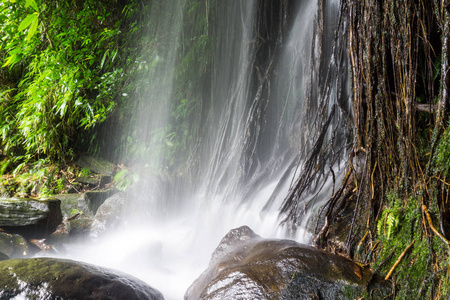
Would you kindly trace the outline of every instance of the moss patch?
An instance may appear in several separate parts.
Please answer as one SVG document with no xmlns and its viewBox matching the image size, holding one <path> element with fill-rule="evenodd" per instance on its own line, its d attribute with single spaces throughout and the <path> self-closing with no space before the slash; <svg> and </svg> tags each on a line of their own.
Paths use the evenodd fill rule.
<svg viewBox="0 0 450 300">
<path fill-rule="evenodd" d="M 407 247 L 414 241 L 413 245 L 405 254 L 393 271 L 390 277 L 396 286 L 395 299 L 421 298 L 419 299 L 446 299 L 449 295 L 448 287 L 450 283 L 448 275 L 449 259 L 448 247 L 436 234 L 431 231 L 421 208 L 422 202 L 420 197 L 403 199 L 399 197 L 394 193 L 390 193 L 387 198 L 387 206 L 378 222 L 378 231 L 376 237 L 379 241 L 379 245 L 374 253 L 373 266 L 381 274 L 387 275 Z M 435 205 L 428 208 L 432 216 L 437 216 L 438 209 Z M 438 223 L 437 218 L 432 219 L 436 228 Z"/>
</svg>

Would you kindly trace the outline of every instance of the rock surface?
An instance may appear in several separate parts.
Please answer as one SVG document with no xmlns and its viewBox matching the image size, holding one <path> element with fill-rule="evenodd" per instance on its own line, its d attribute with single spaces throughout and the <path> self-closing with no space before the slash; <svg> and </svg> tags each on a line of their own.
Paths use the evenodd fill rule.
<svg viewBox="0 0 450 300">
<path fill-rule="evenodd" d="M 8 259 L 13 258 L 19 258 L 23 257 L 27 255 L 29 251 L 28 249 L 28 245 L 25 239 L 21 236 L 17 234 L 8 234 L 0 231 L 0 260 Z"/>
<path fill-rule="evenodd" d="M 122 214 L 125 203 L 125 197 L 123 193 L 119 193 L 115 194 L 106 200 L 98 209 L 95 215 L 94 219 L 92 223 L 90 237 L 96 238 L 101 235 L 118 227 L 122 219 Z"/>
<path fill-rule="evenodd" d="M 18 233 L 26 237 L 31 236 L 38 237 L 51 234 L 62 221 L 60 206 L 60 201 L 55 199 L 42 200 L 10 198 L 8 199 L 0 199 L 0 227 L 9 233 Z"/>
<path fill-rule="evenodd" d="M 93 217 L 97 212 L 98 208 L 109 198 L 115 194 L 119 193 L 120 191 L 112 187 L 111 189 L 95 191 L 86 192 L 80 197 L 78 205 L 79 210 L 84 212 L 89 214 L 88 215 Z"/>
<path fill-rule="evenodd" d="M 97 157 L 90 156 L 86 155 L 87 156 L 82 156 L 78 159 L 76 163 L 79 167 L 84 168 L 86 168 L 93 172 L 98 174 L 109 175 L 114 175 L 115 173 L 115 165 L 112 163 L 104 159 Z"/>
<path fill-rule="evenodd" d="M 80 211 L 79 204 L 81 198 L 82 198 L 83 194 L 59 194 L 52 197 L 61 201 L 61 202 L 60 208 L 61 207 L 62 218 L 65 219 L 73 215 L 74 214 L 74 210 L 79 211 Z"/>
<path fill-rule="evenodd" d="M 88 264 L 69 260 L 50 258 L 34 258 L 30 259 L 19 259 L 0 261 L 0 299 L 121 299 L 164 299 L 160 292 L 152 288 L 145 283 L 129 275 Z"/>
<path fill-rule="evenodd" d="M 191 286 L 185 294 L 185 299 L 314 299 L 353 299 L 370 292 L 371 297 L 378 299 L 390 293 L 390 285 L 373 275 L 371 269 L 363 267 L 344 257 L 321 251 L 310 246 L 304 245 L 288 240 L 263 239 L 254 233 L 250 228 L 244 226 L 232 230 L 225 236 L 213 254 L 208 268 Z"/>
</svg>

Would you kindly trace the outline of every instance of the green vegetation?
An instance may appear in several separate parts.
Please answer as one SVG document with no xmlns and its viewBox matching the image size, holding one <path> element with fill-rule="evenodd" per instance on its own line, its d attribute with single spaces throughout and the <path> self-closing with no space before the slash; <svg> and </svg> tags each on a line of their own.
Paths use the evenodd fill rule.
<svg viewBox="0 0 450 300">
<path fill-rule="evenodd" d="M 380 274 L 387 275 L 399 259 L 398 265 L 393 270 L 391 277 L 397 284 L 396 299 L 418 298 L 423 299 L 444 299 L 448 292 L 449 280 L 448 273 L 449 261 L 448 257 L 450 249 L 446 243 L 429 229 L 425 215 L 421 207 L 420 197 L 410 197 L 406 199 L 399 198 L 396 193 L 388 193 L 386 208 L 378 223 L 378 231 L 376 237 L 377 245 L 373 254 L 376 259 L 372 267 Z M 435 216 L 438 211 L 438 207 L 431 207 L 431 213 Z M 399 256 L 412 244 L 413 244 L 400 260 Z M 437 225 L 436 218 L 432 218 L 436 223 Z"/>
<path fill-rule="evenodd" d="M 75 157 L 77 151 L 92 148 L 93 128 L 104 121 L 113 111 L 125 79 L 123 67 L 126 62 L 125 54 L 128 49 L 120 46 L 124 41 L 122 30 L 126 32 L 131 30 L 127 7 L 121 8 L 109 1 L 92 1 L 72 2 L 62 1 L 8 0 L 0 3 L 0 58 L 3 62 L 0 72 L 0 153 L 2 160 L 0 164 L 0 174 L 14 174 L 14 186 L 18 187 L 10 191 L 23 195 L 38 194 L 43 195 L 57 193 L 65 188 L 64 167 L 60 168 L 60 163 L 68 162 Z"/>
<path fill-rule="evenodd" d="M 435 171 L 444 178 L 447 178 L 450 174 L 450 124 L 443 133 L 437 147 L 434 164 Z"/>
<path fill-rule="evenodd" d="M 176 58 L 175 89 L 170 108 L 170 120 L 150 134 L 152 139 L 143 143 L 139 133 L 140 129 L 134 126 L 136 106 L 148 102 L 148 95 L 154 93 L 148 83 L 150 78 L 160 78 L 161 54 L 176 46 L 170 43 L 170 37 L 159 29 L 163 10 L 162 6 L 151 1 L 144 3 L 139 1 L 113 2 L 107 0 L 74 2 L 41 0 L 8 0 L 0 3 L 0 58 L 2 67 L 0 73 L 0 174 L 22 174 L 38 161 L 45 161 L 40 167 L 57 170 L 60 164 L 67 164 L 81 152 L 100 154 L 111 159 L 122 159 L 121 163 L 130 163 L 137 160 L 150 162 L 152 157 L 164 154 L 165 160 L 159 164 L 150 166 L 156 169 L 186 163 L 186 157 L 181 157 L 178 153 L 188 153 L 188 139 L 193 138 L 199 127 L 198 123 L 192 125 L 187 121 L 198 108 L 199 91 L 203 90 L 202 74 L 208 72 L 210 56 L 208 28 L 209 8 L 201 1 L 188 1 L 179 9 L 187 11 L 178 53 Z M 160 111 L 156 104 L 147 106 L 148 111 Z M 104 130 L 115 130 L 115 138 Z M 59 189 L 48 188 L 44 193 L 50 193 Z M 164 84 L 172 78 L 163 78 L 159 81 Z"/>
<path fill-rule="evenodd" d="M 59 193 L 65 190 L 69 177 L 74 177 L 69 174 L 75 174 L 76 172 L 74 168 L 67 166 L 59 166 L 54 163 L 50 163 L 48 160 L 41 159 L 37 161 L 28 163 L 23 162 L 13 171 L 9 174 L 4 175 L 0 180 L 0 197 L 10 197 L 15 195 L 22 197 L 48 196 Z"/>
<path fill-rule="evenodd" d="M 138 181 L 139 181 L 139 177 L 137 174 L 131 173 L 128 169 L 124 169 L 115 174 L 113 181 L 116 188 L 122 191 L 124 191 L 134 183 Z"/>
<path fill-rule="evenodd" d="M 2 38 L 0 46 L 0 55 L 5 61 L 0 72 L 1 100 L 0 114 L 1 148 L 3 155 L 28 161 L 48 157 L 52 159 L 64 160 L 73 156 L 76 143 L 82 141 L 80 137 L 81 131 L 91 128 L 104 121 L 115 105 L 114 99 L 121 83 L 122 70 L 118 63 L 122 57 L 119 48 L 121 19 L 113 16 L 121 14 L 110 7 L 109 1 L 85 1 L 81 3 L 53 1 L 19 1 L 11 0 L 0 3 L 0 27 Z"/>
<path fill-rule="evenodd" d="M 117 158 L 120 154 L 123 163 L 128 164 L 138 161 L 155 170 L 170 168 L 180 170 L 187 161 L 193 143 L 188 142 L 196 139 L 200 127 L 202 98 L 210 83 L 207 77 L 211 62 L 211 42 L 210 30 L 208 21 L 212 13 L 212 5 L 208 6 L 209 1 L 188 0 L 180 3 L 178 9 L 185 12 L 183 22 L 180 26 L 178 36 L 174 37 L 172 32 L 167 32 L 161 28 L 168 30 L 174 24 L 166 24 L 167 20 L 163 20 L 159 17 L 167 13 L 164 4 L 150 4 L 141 8 L 144 12 L 139 14 L 139 34 L 130 40 L 140 50 L 130 53 L 134 57 L 128 68 L 129 84 L 124 87 L 123 92 L 126 97 L 125 101 L 119 104 L 119 109 L 112 119 L 118 124 L 124 124 L 123 128 L 118 128 L 119 135 L 113 148 L 118 150 L 111 155 Z M 146 135 L 142 137 L 142 129 L 134 123 L 139 121 L 142 116 L 150 118 L 153 130 Z M 160 92 L 167 93 L 167 89 L 172 92 L 168 99 L 159 100 Z M 165 65 L 173 63 L 173 71 L 167 71 Z M 111 140 L 106 140 L 98 143 L 111 146 Z M 168 117 L 162 114 L 158 112 L 168 112 Z M 133 103 L 127 102 L 126 99 L 133 99 Z M 154 160 L 155 156 L 162 160 Z M 168 15 L 167 19 L 172 20 Z"/>
</svg>

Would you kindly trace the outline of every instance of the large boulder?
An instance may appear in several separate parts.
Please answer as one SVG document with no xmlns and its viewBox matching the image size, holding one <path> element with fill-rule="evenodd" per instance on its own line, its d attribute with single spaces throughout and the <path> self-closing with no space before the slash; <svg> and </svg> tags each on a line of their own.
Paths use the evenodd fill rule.
<svg viewBox="0 0 450 300">
<path fill-rule="evenodd" d="M 162 294 L 145 283 L 129 275 L 92 265 L 84 263 L 68 260 L 52 258 L 34 258 L 30 259 L 19 259 L 0 261 L 0 299 L 111 299 L 163 299 Z"/>
<path fill-rule="evenodd" d="M 0 199 L 0 227 L 9 233 L 17 233 L 22 235 L 27 238 L 32 237 L 37 238 L 51 234 L 62 221 L 60 206 L 60 200 L 54 199 L 41 200 L 17 198 L 10 198 L 6 199 Z"/>
<path fill-rule="evenodd" d="M 264 239 L 254 233 L 250 228 L 245 226 L 232 230 L 225 236 L 213 254 L 208 268 L 191 286 L 185 294 L 185 299 L 303 299 L 353 299 L 365 295 L 378 299 L 390 293 L 390 285 L 373 274 L 371 268 L 364 267 L 344 257 L 318 250 L 310 246 L 301 244 L 288 240 Z"/>
</svg>

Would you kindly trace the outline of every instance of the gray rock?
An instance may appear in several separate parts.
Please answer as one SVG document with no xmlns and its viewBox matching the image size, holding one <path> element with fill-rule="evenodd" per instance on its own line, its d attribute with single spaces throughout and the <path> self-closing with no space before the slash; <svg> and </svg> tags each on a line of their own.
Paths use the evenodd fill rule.
<svg viewBox="0 0 450 300">
<path fill-rule="evenodd" d="M 123 193 L 119 193 L 114 195 L 109 198 L 99 207 L 92 223 L 90 237 L 96 238 L 101 235 L 118 227 L 122 220 L 122 214 L 126 201 Z"/>
<path fill-rule="evenodd" d="M 92 218 L 96 214 L 99 207 L 109 198 L 115 194 L 116 194 L 120 191 L 114 188 L 104 190 L 85 192 L 78 200 L 78 209 Z"/>
<path fill-rule="evenodd" d="M 68 221 L 67 223 L 69 228 L 68 227 L 68 232 L 71 237 L 83 235 L 87 235 L 90 231 L 92 223 L 92 219 L 85 217 L 78 217 L 80 218 L 75 218 Z"/>
<path fill-rule="evenodd" d="M 29 254 L 28 244 L 26 240 L 21 236 L 17 234 L 11 234 L 0 232 L 0 253 L 4 254 L 2 255 L 4 259 L 16 258 L 20 258 L 25 256 Z"/>
<path fill-rule="evenodd" d="M 92 186 L 99 186 L 100 184 L 100 178 L 96 177 L 78 177 L 73 181 L 75 182 L 84 184 Z"/>
<path fill-rule="evenodd" d="M 6 233 L 0 232 L 0 253 L 2 253 L 7 256 L 5 257 L 11 258 L 14 251 L 12 235 Z"/>
<path fill-rule="evenodd" d="M 83 196 L 79 194 L 59 194 L 54 196 L 54 198 L 60 200 L 61 202 L 60 206 L 61 208 L 62 218 L 65 219 L 73 215 L 77 212 L 79 212 L 79 202 L 83 200 L 79 199 Z"/>
<path fill-rule="evenodd" d="M 61 202 L 61 211 L 64 219 L 68 218 L 72 216 L 76 213 L 81 213 L 91 218 L 93 218 L 101 204 L 105 203 L 105 200 L 115 194 L 121 192 L 115 188 L 111 188 L 106 190 L 92 191 L 87 192 L 82 194 L 62 194 L 54 196 L 55 199 L 59 199 Z"/>
<path fill-rule="evenodd" d="M 138 279 L 126 274 L 84 263 L 69 260 L 50 258 L 34 258 L 30 259 L 19 259 L 0 261 L 0 299 L 121 299 L 141 299 L 158 300 L 163 299 L 162 294 Z"/>
<path fill-rule="evenodd" d="M 0 252 L 0 261 L 6 260 L 10 259 L 8 256 Z"/>
<path fill-rule="evenodd" d="M 297 243 L 290 240 L 264 239 L 255 234 L 250 228 L 245 226 L 232 230 L 225 236 L 214 253 L 207 269 L 191 286 L 185 294 L 185 299 L 285 299 L 354 299 L 363 295 L 369 295 L 375 299 L 381 299 L 390 293 L 390 284 L 373 275 L 372 270 L 362 266 L 344 257 L 318 250 L 310 246 Z"/>
<path fill-rule="evenodd" d="M 58 247 L 69 240 L 69 230 L 67 229 L 68 225 L 69 227 L 68 222 L 62 222 L 57 228 L 47 239 L 48 242 L 54 246 Z"/>
<path fill-rule="evenodd" d="M 36 237 L 48 235 L 52 233 L 60 223 L 62 219 L 60 207 L 60 200 L 54 199 L 41 200 L 9 198 L 7 199 L 0 199 L 0 226 L 6 231 L 10 233 L 18 233 L 27 237 L 31 236 Z"/>
<path fill-rule="evenodd" d="M 90 156 L 82 156 L 77 160 L 76 164 L 80 167 L 89 169 L 91 172 L 99 174 L 108 175 L 114 175 L 115 173 L 115 165 L 112 163 L 108 161 L 101 158 Z"/>
</svg>

